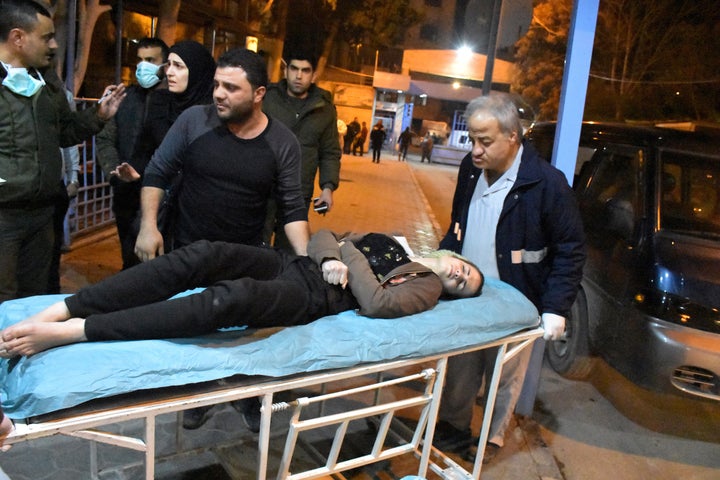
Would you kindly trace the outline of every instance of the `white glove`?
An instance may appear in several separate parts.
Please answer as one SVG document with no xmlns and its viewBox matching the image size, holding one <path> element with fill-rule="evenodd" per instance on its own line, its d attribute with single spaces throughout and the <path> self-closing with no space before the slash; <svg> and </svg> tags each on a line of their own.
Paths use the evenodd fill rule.
<svg viewBox="0 0 720 480">
<path fill-rule="evenodd" d="M 563 334 L 565 330 L 565 318 L 559 315 L 551 313 L 543 313 L 541 317 L 541 324 L 545 331 L 543 338 L 546 340 L 558 340 Z"/>
</svg>

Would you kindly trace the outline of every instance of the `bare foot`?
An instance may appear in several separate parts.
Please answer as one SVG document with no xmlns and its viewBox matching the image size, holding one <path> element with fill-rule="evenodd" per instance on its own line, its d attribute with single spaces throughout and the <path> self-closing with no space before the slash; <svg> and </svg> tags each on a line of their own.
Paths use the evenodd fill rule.
<svg viewBox="0 0 720 480">
<path fill-rule="evenodd" d="M 79 318 L 73 318 L 63 322 L 29 322 L 23 321 L 7 328 L 3 332 L 3 341 L 0 345 L 0 357 L 9 358 L 16 356 L 28 356 L 57 346 L 86 341 L 84 330 L 85 319 Z"/>
<path fill-rule="evenodd" d="M 67 320 L 70 318 L 70 314 L 64 301 L 60 301 L 53 304 L 39 312 L 23 320 L 16 325 L 23 323 L 40 322 L 59 322 Z"/>
</svg>

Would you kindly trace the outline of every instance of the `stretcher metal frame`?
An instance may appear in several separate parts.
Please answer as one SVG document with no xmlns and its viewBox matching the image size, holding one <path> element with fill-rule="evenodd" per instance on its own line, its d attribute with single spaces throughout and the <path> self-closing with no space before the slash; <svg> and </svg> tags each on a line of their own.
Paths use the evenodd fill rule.
<svg viewBox="0 0 720 480">
<path fill-rule="evenodd" d="M 261 397 L 261 421 L 258 443 L 257 480 L 266 480 L 268 473 L 268 456 L 272 413 L 287 408 L 295 408 L 290 422 L 284 451 L 276 478 L 292 480 L 309 479 L 332 475 L 342 477 L 341 472 L 412 452 L 419 459 L 418 476 L 425 478 L 429 469 L 445 479 L 479 479 L 501 372 L 504 364 L 523 349 L 531 346 L 544 332 L 540 327 L 506 336 L 496 340 L 451 351 L 410 359 L 373 363 L 354 367 L 275 378 L 264 377 L 259 383 L 149 401 L 37 423 L 17 423 L 15 431 L 5 440 L 6 445 L 57 435 L 65 435 L 91 441 L 91 478 L 99 479 L 96 444 L 101 443 L 144 452 L 145 480 L 152 480 L 155 475 L 156 448 L 155 429 L 157 415 L 255 397 Z M 438 414 L 448 358 L 452 356 L 498 346 L 497 359 L 489 385 L 486 405 L 478 443 L 478 451 L 471 474 L 431 444 Z M 392 387 L 401 383 L 419 380 L 426 382 L 424 391 L 414 397 L 382 403 L 376 393 L 373 405 L 337 414 L 322 414 L 302 421 L 300 414 L 308 405 L 343 395 Z M 304 472 L 289 472 L 299 432 L 338 424 L 330 453 L 324 466 Z M 420 372 L 403 377 L 333 393 L 301 398 L 289 403 L 272 404 L 275 393 L 323 386 L 333 382 L 372 375 L 414 366 L 422 368 Z M 381 417 L 372 453 L 354 459 L 339 461 L 338 454 L 351 420 Z M 410 438 L 390 431 L 394 412 L 412 407 L 421 407 L 421 413 L 417 425 Z M 137 419 L 144 420 L 144 439 L 103 431 L 97 428 Z M 406 438 L 401 445 L 384 448 L 385 440 L 391 433 L 395 439 Z M 426 366 L 435 361 L 433 368 Z"/>
</svg>

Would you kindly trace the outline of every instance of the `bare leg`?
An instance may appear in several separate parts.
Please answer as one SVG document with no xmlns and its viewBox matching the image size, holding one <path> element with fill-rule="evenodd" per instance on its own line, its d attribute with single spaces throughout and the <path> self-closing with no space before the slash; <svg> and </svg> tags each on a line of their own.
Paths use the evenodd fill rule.
<svg viewBox="0 0 720 480">
<path fill-rule="evenodd" d="M 73 318 L 66 321 L 57 322 L 29 321 L 25 320 L 3 331 L 3 341 L 0 347 L 0 356 L 7 358 L 18 356 L 28 356 L 57 346 L 86 341 L 84 327 L 86 319 L 78 318 Z"/>
</svg>

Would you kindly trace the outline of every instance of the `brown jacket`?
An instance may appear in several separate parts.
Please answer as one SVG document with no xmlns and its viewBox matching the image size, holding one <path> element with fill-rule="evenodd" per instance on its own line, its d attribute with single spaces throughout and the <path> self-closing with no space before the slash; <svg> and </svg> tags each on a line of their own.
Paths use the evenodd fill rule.
<svg viewBox="0 0 720 480">
<path fill-rule="evenodd" d="M 418 313 L 431 309 L 436 305 L 442 293 L 442 283 L 439 277 L 427 267 L 415 262 L 405 264 L 393 269 L 380 283 L 376 278 L 366 258 L 352 243 L 363 238 L 364 234 L 350 233 L 339 235 L 324 229 L 314 234 L 308 246 L 308 255 L 320 266 L 325 260 L 332 259 L 340 260 L 348 266 L 348 286 L 360 306 L 360 314 L 371 317 L 384 318 L 391 318 Z"/>
</svg>

